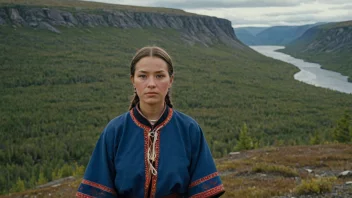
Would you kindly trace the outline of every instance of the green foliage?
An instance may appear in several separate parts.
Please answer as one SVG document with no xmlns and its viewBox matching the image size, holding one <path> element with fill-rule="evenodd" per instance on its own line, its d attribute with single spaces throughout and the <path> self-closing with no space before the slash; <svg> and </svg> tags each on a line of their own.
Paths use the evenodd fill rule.
<svg viewBox="0 0 352 198">
<path fill-rule="evenodd" d="M 345 113 L 341 119 L 339 121 L 338 119 L 337 125 L 334 130 L 333 133 L 333 139 L 337 141 L 343 143 L 351 142 L 352 138 L 352 122 L 351 117 L 346 111 Z"/>
<path fill-rule="evenodd" d="M 316 132 L 311 136 L 310 137 L 310 144 L 313 145 L 317 145 L 322 143 L 322 139 L 321 135 L 317 132 Z"/>
<path fill-rule="evenodd" d="M 288 64 L 262 56 L 252 51 L 234 49 L 216 43 L 211 47 L 206 47 L 196 44 L 191 46 L 184 42 L 179 32 L 173 30 L 98 28 L 69 28 L 57 27 L 63 33 L 57 34 L 44 30 L 21 27 L 0 26 L 0 118 L 1 122 L 0 135 L 0 176 L 0 193 L 7 193 L 20 177 L 27 187 L 34 187 L 38 184 L 67 175 L 82 174 L 85 167 L 75 168 L 75 162 L 80 166 L 87 164 L 98 137 L 105 126 L 111 119 L 127 111 L 130 97 L 133 93 L 129 78 L 129 63 L 136 50 L 145 45 L 158 45 L 166 49 L 173 58 L 176 72 L 172 92 L 173 101 L 175 108 L 195 118 L 202 127 L 214 157 L 222 157 L 233 150 L 238 141 L 241 127 L 246 123 L 252 142 L 252 147 L 270 146 L 276 142 L 282 144 L 309 144 L 307 132 L 320 131 L 323 138 L 330 133 L 335 124 L 335 118 L 340 117 L 343 110 L 352 106 L 352 96 L 324 89 L 318 88 L 296 81 L 292 77 L 297 69 Z"/>
<path fill-rule="evenodd" d="M 25 185 L 23 180 L 20 179 L 22 178 L 18 178 L 16 182 L 10 190 L 11 193 L 17 192 L 21 192 L 25 190 Z"/>
<path fill-rule="evenodd" d="M 236 150 L 240 151 L 242 150 L 246 150 L 253 149 L 254 147 L 252 139 L 249 135 L 248 133 L 248 129 L 246 123 L 244 123 L 239 135 L 239 139 L 237 144 L 236 146 Z"/>
<path fill-rule="evenodd" d="M 85 171 L 85 166 L 81 165 L 78 165 L 77 162 L 74 163 L 75 169 L 73 173 L 73 176 L 83 176 Z"/>
<path fill-rule="evenodd" d="M 263 163 L 259 163 L 254 166 L 253 165 L 252 171 L 255 172 L 275 173 L 288 177 L 293 177 L 298 176 L 298 174 L 297 170 L 286 166 L 280 165 L 275 165 Z"/>
<path fill-rule="evenodd" d="M 327 193 L 332 191 L 332 187 L 335 181 L 336 181 L 336 177 L 324 177 L 320 178 L 317 178 L 305 180 L 303 180 L 301 184 L 295 188 L 295 192 L 297 195 L 314 194 L 320 194 Z"/>
<path fill-rule="evenodd" d="M 39 175 L 38 182 L 37 180 L 37 185 L 42 185 L 47 183 L 48 181 L 48 180 L 45 176 L 43 172 L 40 172 Z"/>
</svg>

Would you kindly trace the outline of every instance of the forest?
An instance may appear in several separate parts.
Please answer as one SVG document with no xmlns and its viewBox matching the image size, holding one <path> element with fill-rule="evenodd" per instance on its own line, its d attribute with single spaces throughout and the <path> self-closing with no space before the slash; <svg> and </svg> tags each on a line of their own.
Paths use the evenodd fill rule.
<svg viewBox="0 0 352 198">
<path fill-rule="evenodd" d="M 0 193 L 4 194 L 34 187 L 57 178 L 82 174 L 101 131 L 110 120 L 127 111 L 133 91 L 129 78 L 129 63 L 137 49 L 147 45 L 157 45 L 166 49 L 172 56 L 175 67 L 175 80 L 172 89 L 172 100 L 176 109 L 195 118 L 202 128 L 214 157 L 219 158 L 225 156 L 232 151 L 273 146 L 290 145 L 321 144 L 334 141 L 351 142 L 351 118 L 352 96 L 334 91 L 304 84 L 293 79 L 293 74 L 297 72 L 296 68 L 288 64 L 262 56 L 251 50 L 238 50 L 218 44 L 208 47 L 196 44 L 192 46 L 182 40 L 179 32 L 173 30 L 96 28 L 68 28 L 60 27 L 61 35 L 44 30 L 39 30 L 23 27 L 0 26 L 0 117 L 1 121 L 0 138 Z"/>
</svg>

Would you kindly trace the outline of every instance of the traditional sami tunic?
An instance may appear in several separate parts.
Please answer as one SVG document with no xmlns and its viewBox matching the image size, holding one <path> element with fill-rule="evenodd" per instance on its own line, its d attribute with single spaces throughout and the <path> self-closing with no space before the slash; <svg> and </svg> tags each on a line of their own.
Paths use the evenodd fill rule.
<svg viewBox="0 0 352 198">
<path fill-rule="evenodd" d="M 166 106 L 165 111 L 153 127 L 148 120 L 143 116 L 137 107 L 133 108 L 130 112 L 123 114 L 109 122 L 100 137 L 91 158 L 82 181 L 76 194 L 77 197 L 102 197 L 106 198 L 115 197 L 142 198 L 157 197 L 192 197 L 196 198 L 217 197 L 224 193 L 224 188 L 217 171 L 209 149 L 201 129 L 195 120 L 188 116 L 180 112 L 174 110 Z"/>
</svg>

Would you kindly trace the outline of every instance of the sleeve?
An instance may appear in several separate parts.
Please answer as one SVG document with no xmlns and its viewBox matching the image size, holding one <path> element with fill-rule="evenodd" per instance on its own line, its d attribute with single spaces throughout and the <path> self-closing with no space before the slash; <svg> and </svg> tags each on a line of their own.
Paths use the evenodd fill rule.
<svg viewBox="0 0 352 198">
<path fill-rule="evenodd" d="M 114 131 L 113 127 L 107 126 L 104 130 L 99 139 L 93 152 L 87 167 L 82 181 L 80 185 L 76 194 L 76 197 L 85 198 L 91 198 L 95 197 L 104 198 L 108 198 L 117 197 L 116 190 L 114 186 L 114 181 L 116 173 L 115 171 L 113 159 L 114 137 L 113 138 Z"/>
<path fill-rule="evenodd" d="M 222 195 L 225 191 L 222 182 L 218 173 L 213 159 L 205 138 L 201 129 L 198 125 L 194 130 L 190 131 L 192 137 L 192 150 L 190 170 L 190 177 L 191 181 L 188 190 L 188 197 L 195 198 L 201 198 L 218 197 Z"/>
</svg>

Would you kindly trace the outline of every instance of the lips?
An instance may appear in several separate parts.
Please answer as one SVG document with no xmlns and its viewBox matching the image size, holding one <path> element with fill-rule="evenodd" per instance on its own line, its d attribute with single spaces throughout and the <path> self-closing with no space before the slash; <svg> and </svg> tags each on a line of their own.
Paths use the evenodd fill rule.
<svg viewBox="0 0 352 198">
<path fill-rule="evenodd" d="M 150 95 L 154 95 L 158 93 L 154 92 L 148 92 L 145 94 Z"/>
</svg>

